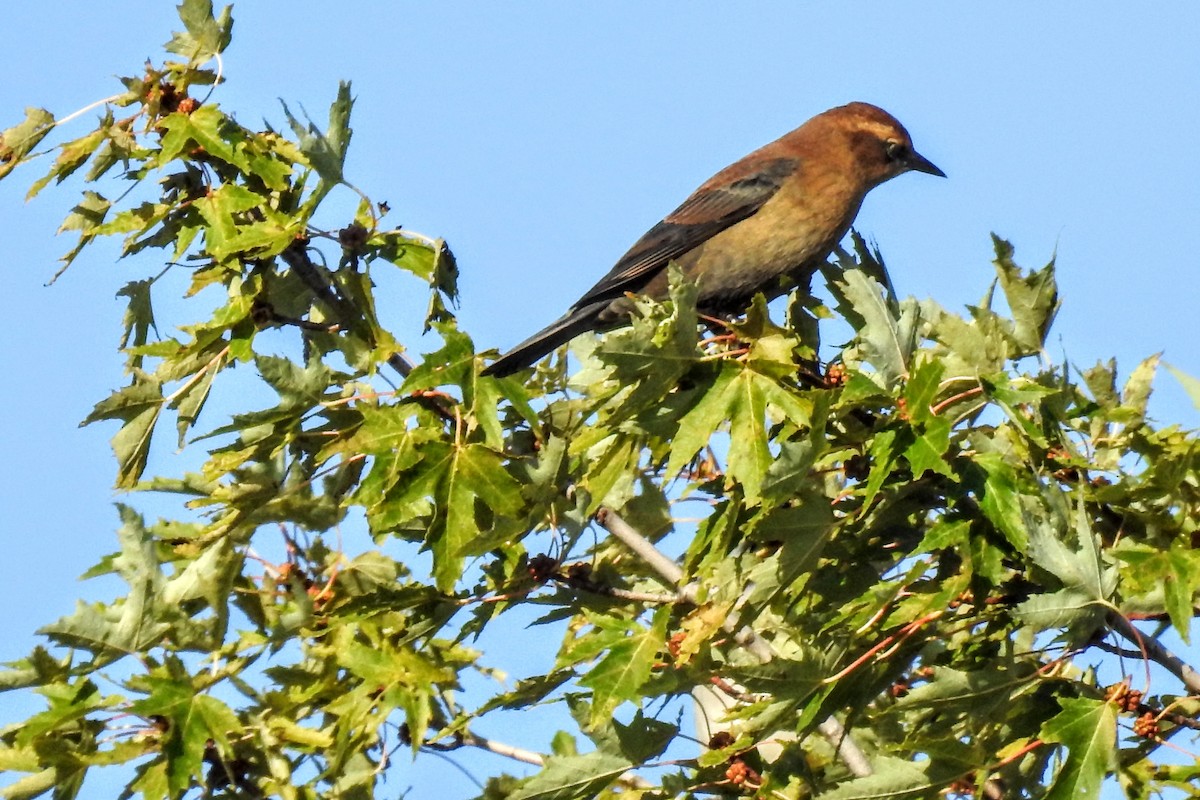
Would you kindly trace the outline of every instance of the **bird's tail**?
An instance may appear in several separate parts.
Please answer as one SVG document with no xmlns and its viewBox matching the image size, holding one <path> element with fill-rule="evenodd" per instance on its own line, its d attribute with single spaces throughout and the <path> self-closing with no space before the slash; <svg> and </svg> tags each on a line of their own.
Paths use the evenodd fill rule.
<svg viewBox="0 0 1200 800">
<path fill-rule="evenodd" d="M 487 376 L 503 377 L 530 366 L 556 348 L 584 332 L 595 328 L 600 314 L 609 304 L 609 299 L 601 302 L 574 309 L 550 325 L 526 339 L 483 370 L 481 374 Z"/>
</svg>

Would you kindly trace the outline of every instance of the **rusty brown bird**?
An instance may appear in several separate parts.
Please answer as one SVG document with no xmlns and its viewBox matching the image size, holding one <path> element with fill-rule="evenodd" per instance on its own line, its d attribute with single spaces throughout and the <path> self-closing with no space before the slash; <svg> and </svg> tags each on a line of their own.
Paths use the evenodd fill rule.
<svg viewBox="0 0 1200 800">
<path fill-rule="evenodd" d="M 627 319 L 631 306 L 626 293 L 641 293 L 662 300 L 668 293 L 667 265 L 674 260 L 698 288 L 697 309 L 713 315 L 742 312 L 758 291 L 772 298 L 792 289 L 803 277 L 819 266 L 848 231 L 868 191 L 889 179 L 913 170 L 944 177 L 940 169 L 914 150 L 909 133 L 892 115 L 871 104 L 855 102 L 823 112 L 789 133 L 750 154 L 710 178 L 680 206 L 640 238 L 620 260 L 557 321 L 525 340 L 485 369 L 484 375 L 505 376 L 533 364 L 547 353 L 585 331 L 612 327 Z"/>
</svg>

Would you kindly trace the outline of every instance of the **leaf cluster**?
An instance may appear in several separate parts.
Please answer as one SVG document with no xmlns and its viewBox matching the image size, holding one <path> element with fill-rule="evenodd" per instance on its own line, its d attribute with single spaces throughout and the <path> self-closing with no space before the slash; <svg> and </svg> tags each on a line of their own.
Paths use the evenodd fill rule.
<svg viewBox="0 0 1200 800">
<path fill-rule="evenodd" d="M 685 797 L 728 792 L 787 798 L 932 797 L 948 793 L 1096 797 L 1107 775 L 1137 798 L 1196 780 L 1196 768 L 1161 766 L 1158 745 L 1193 732 L 1199 687 L 1160 641 L 1166 629 L 1188 642 L 1198 578 L 1196 435 L 1146 416 L 1157 356 L 1120 378 L 1112 362 L 1085 369 L 1053 364 L 1043 348 L 1059 303 L 1053 265 L 1026 272 L 997 237 L 994 284 L 963 314 L 892 293 L 881 257 L 858 238 L 824 270 L 833 308 L 797 291 L 783 319 L 760 297 L 740 320 L 700 338 L 694 288 L 674 274 L 668 302 L 639 301 L 629 326 L 577 342 L 578 370 L 565 357 L 515 378 L 480 378 L 485 358 L 454 318 L 456 263 L 443 241 L 382 224 L 387 208 L 361 196 L 344 175 L 353 99 L 343 83 L 323 128 L 283 110 L 287 129 L 245 127 L 197 87 L 215 91 L 233 17 L 205 0 L 184 0 L 169 60 L 123 82 L 89 134 L 34 152 L 59 126 L 51 112 L 35 109 L 0 138 L 0 178 L 46 154 L 53 158 L 29 191 L 80 178 L 83 196 L 62 225 L 79 236 L 64 269 L 101 237 L 118 236 L 124 258 L 145 272 L 123 288 L 126 385 L 98 403 L 85 422 L 113 425 L 118 488 L 179 496 L 179 518 L 147 521 L 132 502 L 120 504 L 117 549 L 88 574 L 117 576 L 128 588 L 111 602 L 85 604 L 39 631 L 47 643 L 0 673 L 0 690 L 38 692 L 45 709 L 0 731 L 0 768 L 19 775 L 0 795 L 76 797 L 93 770 L 126 770 L 126 797 L 374 797 L 403 753 L 486 748 L 541 765 L 532 776 L 495 775 L 483 792 L 489 798 Z M 424 325 L 440 343 L 415 361 L 378 317 L 375 281 L 393 271 L 430 297 Z M 533 674 L 509 683 L 494 665 L 508 655 L 480 645 L 529 612 L 560 643 Z M 476 733 L 494 714 L 555 710 L 570 723 L 545 754 L 501 747 Z M 1139 691 L 1112 675 L 1112 651 L 1156 660 L 1172 673 Z M 147 477 L 153 454 L 167 445 L 198 453 L 197 470 Z M 181 318 L 166 325 L 155 309 L 166 275 L 187 275 Z M 316 224 L 338 191 L 358 196 L 357 211 L 334 230 Z M 704 741 L 690 745 L 678 714 L 707 693 Z"/>
</svg>

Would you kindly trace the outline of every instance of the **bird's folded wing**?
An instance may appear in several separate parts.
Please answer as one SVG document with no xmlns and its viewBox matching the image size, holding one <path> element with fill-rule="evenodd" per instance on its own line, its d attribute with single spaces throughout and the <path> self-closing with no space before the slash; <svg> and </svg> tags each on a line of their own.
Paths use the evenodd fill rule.
<svg viewBox="0 0 1200 800">
<path fill-rule="evenodd" d="M 637 291 L 669 263 L 722 231 L 754 214 L 777 192 L 784 181 L 795 172 L 799 164 L 796 158 L 770 158 L 756 161 L 744 160 L 719 173 L 698 189 L 682 205 L 643 235 L 604 277 L 574 304 L 575 309 L 601 301 L 615 299 L 630 291 Z"/>
</svg>

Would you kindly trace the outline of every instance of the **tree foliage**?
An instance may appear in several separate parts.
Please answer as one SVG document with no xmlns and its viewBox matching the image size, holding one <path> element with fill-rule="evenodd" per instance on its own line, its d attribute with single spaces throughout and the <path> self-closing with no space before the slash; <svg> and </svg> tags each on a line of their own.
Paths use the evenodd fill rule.
<svg viewBox="0 0 1200 800">
<path fill-rule="evenodd" d="M 129 304 L 119 339 L 128 383 L 97 403 L 85 422 L 113 425 L 120 521 L 116 550 L 88 574 L 119 576 L 127 591 L 40 628 L 46 644 L 0 673 L 0 689 L 41 694 L 45 709 L 0 731 L 0 768 L 14 776 L 0 797 L 77 796 L 94 770 L 125 770 L 128 797 L 374 797 L 408 752 L 486 748 L 537 764 L 488 780 L 486 798 L 684 797 L 717 793 L 839 799 L 960 795 L 1096 798 L 1107 775 L 1135 799 L 1196 781 L 1200 765 L 1161 763 L 1161 743 L 1194 736 L 1200 681 L 1161 641 L 1168 629 L 1188 641 L 1200 571 L 1195 545 L 1198 495 L 1195 434 L 1146 417 L 1157 356 L 1120 378 L 1112 362 L 1081 369 L 1048 360 L 1043 346 L 1059 303 L 1052 264 L 1025 272 L 996 238 L 995 282 L 965 314 L 891 293 L 881 258 L 859 239 L 823 271 L 834 309 L 798 291 L 780 321 L 760 298 L 742 319 L 699 336 L 693 287 L 675 279 L 668 303 L 641 301 L 631 326 L 579 342 L 574 373 L 562 357 L 518 378 L 480 378 L 484 358 L 454 317 L 456 262 L 443 242 L 383 224 L 387 208 L 362 197 L 355 214 L 326 229 L 316 223 L 335 190 L 357 192 L 346 180 L 352 92 L 342 83 L 323 127 L 282 110 L 286 128 L 249 128 L 219 107 L 220 54 L 230 40 L 233 17 L 205 0 L 184 0 L 167 60 L 130 79 L 104 106 L 94 129 L 69 141 L 51 112 L 33 108 L 0 138 L 0 178 L 41 157 L 51 164 L 28 192 L 81 178 L 82 196 L 61 227 L 77 236 L 63 269 L 102 237 L 120 237 L 123 258 L 143 272 L 120 291 Z M 394 270 L 430 297 L 424 323 L 441 345 L 413 360 L 380 321 L 374 280 Z M 485 683 L 506 653 L 478 650 L 479 637 L 533 611 L 558 654 L 518 682 Z M 500 711 L 548 708 L 575 722 L 541 754 L 480 737 L 479 722 Z M 678 713 L 698 691 L 729 708 L 706 742 L 692 743 Z M 195 471 L 148 476 L 152 453 L 176 446 L 197 454 Z M 136 507 L 142 491 L 180 497 L 179 518 L 147 521 Z M 185 272 L 191 283 L 169 322 L 157 310 L 163 275 Z M 262 407 L 209 403 L 218 390 L 235 399 L 250 382 L 275 395 Z M 348 550 L 340 533 L 365 528 L 375 545 Z M 1150 684 L 1139 662 L 1163 665 Z"/>
</svg>

